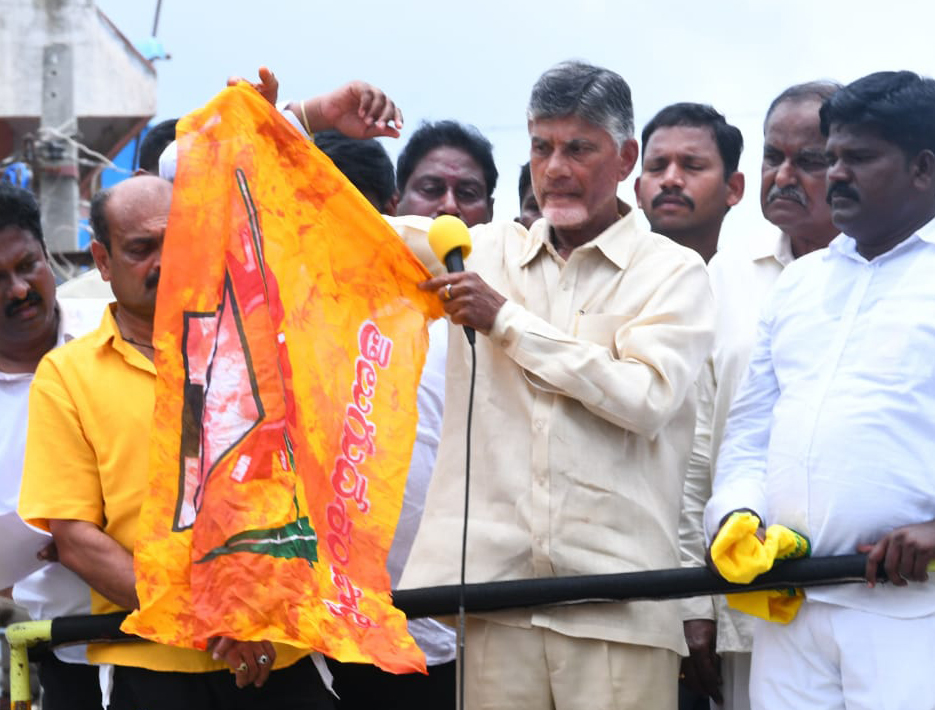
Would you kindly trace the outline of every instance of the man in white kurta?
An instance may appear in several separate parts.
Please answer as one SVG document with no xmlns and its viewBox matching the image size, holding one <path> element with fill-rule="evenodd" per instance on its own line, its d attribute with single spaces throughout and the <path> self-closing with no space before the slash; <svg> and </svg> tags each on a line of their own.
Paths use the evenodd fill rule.
<svg viewBox="0 0 935 710">
<path fill-rule="evenodd" d="M 787 626 L 757 622 L 750 683 L 753 708 L 935 708 L 935 680 L 917 664 L 935 653 L 935 586 L 924 569 L 935 556 L 935 478 L 930 467 L 935 448 L 931 422 L 935 407 L 934 332 L 928 312 L 935 297 L 935 224 L 935 133 L 923 134 L 923 146 L 893 142 L 894 131 L 909 136 L 914 120 L 935 120 L 935 82 L 906 73 L 879 73 L 853 83 L 827 101 L 822 108 L 822 131 L 827 134 L 829 196 L 835 225 L 845 231 L 825 249 L 799 259 L 784 270 L 762 313 L 749 369 L 732 408 L 719 458 L 714 494 L 705 511 L 706 532 L 713 537 L 730 511 L 752 508 L 764 524 L 781 524 L 806 534 L 816 556 L 869 552 L 868 579 L 875 579 L 877 563 L 884 562 L 893 586 L 849 585 L 809 589 L 799 615 Z M 866 122 L 864 111 L 885 101 L 892 125 Z"/>
<path fill-rule="evenodd" d="M 8 520 L 14 519 L 19 496 L 26 440 L 29 389 L 38 362 L 46 352 L 89 330 L 101 315 L 93 303 L 56 301 L 54 279 L 43 238 L 38 205 L 31 193 L 6 183 L 0 183 L 0 513 Z M 12 598 L 19 608 L 6 601 L 6 591 L 0 598 L 0 614 L 6 623 L 25 620 L 9 614 L 23 607 L 34 620 L 89 612 L 88 587 L 72 572 L 56 562 L 49 562 L 28 576 L 13 580 Z M 44 692 L 43 705 L 49 710 L 68 708 L 88 710 L 100 706 L 96 669 L 88 666 L 84 645 L 59 649 L 43 656 L 39 663 L 39 673 Z M 7 542 L 3 554 L 7 573 L 12 568 L 25 569 L 33 563 L 34 550 Z M 68 486 L 68 480 L 58 479 L 59 485 Z"/>
</svg>

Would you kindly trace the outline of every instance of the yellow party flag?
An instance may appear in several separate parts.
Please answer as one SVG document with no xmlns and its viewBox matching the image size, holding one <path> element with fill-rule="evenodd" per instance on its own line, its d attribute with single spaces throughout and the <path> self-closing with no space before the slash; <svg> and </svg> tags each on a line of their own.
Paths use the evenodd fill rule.
<svg viewBox="0 0 935 710">
<path fill-rule="evenodd" d="M 171 212 L 164 246 L 155 323 L 157 401 L 151 450 L 150 493 L 143 507 L 134 558 L 140 609 L 126 620 L 124 630 L 170 645 L 203 649 L 211 636 L 273 641 L 316 650 L 342 661 L 371 662 L 395 673 L 425 669 L 424 656 L 408 634 L 404 615 L 392 606 L 385 564 L 400 510 L 417 421 L 416 392 L 427 345 L 426 321 L 442 315 L 438 299 L 415 288 L 429 275 L 381 217 L 322 154 L 251 88 L 242 85 L 228 89 L 178 124 L 178 162 Z"/>
</svg>

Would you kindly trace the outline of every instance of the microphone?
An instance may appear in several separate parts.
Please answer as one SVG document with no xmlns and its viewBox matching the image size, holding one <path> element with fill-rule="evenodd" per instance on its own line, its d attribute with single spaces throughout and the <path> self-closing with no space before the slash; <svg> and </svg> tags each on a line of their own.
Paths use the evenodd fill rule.
<svg viewBox="0 0 935 710">
<path fill-rule="evenodd" d="M 449 273 L 464 272 L 464 258 L 471 253 L 471 238 L 467 226 L 458 218 L 451 215 L 442 215 L 434 219 L 428 231 L 428 239 L 430 247 L 439 260 L 444 262 Z M 469 343 L 474 346 L 476 337 L 474 329 L 464 325 L 465 334 Z"/>
</svg>

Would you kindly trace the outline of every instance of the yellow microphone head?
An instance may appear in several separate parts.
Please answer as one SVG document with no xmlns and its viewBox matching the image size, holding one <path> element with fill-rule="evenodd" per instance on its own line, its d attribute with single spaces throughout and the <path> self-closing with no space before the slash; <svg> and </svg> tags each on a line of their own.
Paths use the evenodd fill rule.
<svg viewBox="0 0 935 710">
<path fill-rule="evenodd" d="M 467 226 L 457 217 L 450 215 L 441 215 L 433 220 L 427 234 L 430 247 L 439 260 L 444 263 L 446 257 L 452 250 L 461 247 L 462 257 L 466 258 L 471 253 L 471 238 Z"/>
</svg>

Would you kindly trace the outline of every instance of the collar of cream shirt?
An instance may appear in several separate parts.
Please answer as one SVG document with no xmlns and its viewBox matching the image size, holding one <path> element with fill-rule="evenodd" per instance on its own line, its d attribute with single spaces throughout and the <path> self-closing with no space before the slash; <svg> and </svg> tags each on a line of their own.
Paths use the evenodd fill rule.
<svg viewBox="0 0 935 710">
<path fill-rule="evenodd" d="M 620 269 L 624 270 L 628 267 L 632 257 L 633 240 L 625 238 L 636 227 L 635 212 L 626 202 L 617 199 L 617 211 L 620 218 L 592 240 L 576 248 L 581 249 L 597 248 Z M 550 242 L 550 227 L 546 219 L 540 219 L 531 226 L 530 231 L 531 238 L 519 264 L 524 267 L 532 261 L 541 251 L 546 250 L 561 259 Z"/>
</svg>

